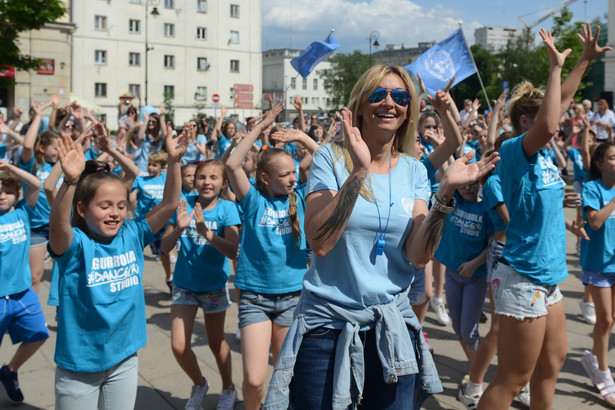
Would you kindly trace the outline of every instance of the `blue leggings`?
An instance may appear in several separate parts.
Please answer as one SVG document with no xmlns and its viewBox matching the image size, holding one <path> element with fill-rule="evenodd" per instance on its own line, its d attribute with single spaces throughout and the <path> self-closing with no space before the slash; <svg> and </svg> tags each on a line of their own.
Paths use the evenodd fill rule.
<svg viewBox="0 0 615 410">
<path fill-rule="evenodd" d="M 481 339 L 478 332 L 478 328 L 480 316 L 485 298 L 487 289 L 486 277 L 473 278 L 466 278 L 447 268 L 446 271 L 445 290 L 447 302 L 453 328 L 457 336 L 464 341 L 467 347 L 472 350 L 476 350 Z"/>
</svg>

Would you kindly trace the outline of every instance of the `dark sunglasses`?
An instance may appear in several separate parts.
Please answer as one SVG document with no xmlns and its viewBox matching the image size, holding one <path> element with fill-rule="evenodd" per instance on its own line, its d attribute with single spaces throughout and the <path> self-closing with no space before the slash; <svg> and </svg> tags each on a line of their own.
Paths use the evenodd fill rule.
<svg viewBox="0 0 615 410">
<path fill-rule="evenodd" d="M 388 90 L 382 87 L 378 87 L 367 99 L 370 103 L 378 103 L 384 100 L 390 92 L 391 97 L 395 104 L 402 106 L 406 106 L 410 103 L 411 99 L 411 94 L 407 91 L 402 89 L 398 89 Z"/>
</svg>

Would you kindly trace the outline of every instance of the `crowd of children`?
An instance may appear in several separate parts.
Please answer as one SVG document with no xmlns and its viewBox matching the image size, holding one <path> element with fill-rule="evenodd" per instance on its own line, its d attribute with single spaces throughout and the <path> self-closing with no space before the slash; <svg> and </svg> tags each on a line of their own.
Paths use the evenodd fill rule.
<svg viewBox="0 0 615 410">
<path fill-rule="evenodd" d="M 274 124 L 284 105 L 270 101 L 270 110 L 258 118 L 249 118 L 242 130 L 222 112 L 213 127 L 196 118 L 177 130 L 166 120 L 164 107 L 156 112 L 121 103 L 116 137 L 77 102 L 63 108 L 55 95 L 47 105 L 30 104 L 30 121 L 17 132 L 20 113 L 0 127 L 6 153 L 0 163 L 0 259 L 4 313 L 0 321 L 0 338 L 6 331 L 18 348 L 10 362 L 0 368 L 0 379 L 10 402 L 23 402 L 16 372 L 49 337 L 37 294 L 47 254 L 54 259 L 49 304 L 57 306 L 55 402 L 58 409 L 134 409 L 137 389 L 138 352 L 146 343 L 145 304 L 142 279 L 146 244 L 162 263 L 170 293 L 171 351 L 193 384 L 186 409 L 200 409 L 209 388 L 191 344 L 198 307 L 203 309 L 207 339 L 223 382 L 217 409 L 234 409 L 237 393 L 224 326 L 230 302 L 228 279 L 234 273 L 243 369 L 242 391 L 246 409 L 259 409 L 265 401 L 270 351 L 276 371 L 266 401 L 268 408 L 283 408 L 289 397 L 295 408 L 331 407 L 331 403 L 356 403 L 365 387 L 364 407 L 374 406 L 374 392 L 390 388 L 381 379 L 382 371 L 406 389 L 430 375 L 427 391 L 392 400 L 389 408 L 407 408 L 406 399 L 420 405 L 424 394 L 441 391 L 421 325 L 431 304 L 441 325 L 450 323 L 468 360 L 469 376 L 460 383 L 458 398 L 466 408 L 508 408 L 515 396 L 528 407 L 551 408 L 557 377 L 566 354 L 565 318 L 558 285 L 566 276 L 564 228 L 577 234 L 585 296 L 580 302 L 583 318 L 594 325 L 593 346 L 580 361 L 607 404 L 615 406 L 615 386 L 606 357 L 614 318 L 615 246 L 615 173 L 614 114 L 602 98 L 593 114 L 587 104 L 570 104 L 589 62 L 610 48 L 599 46 L 588 24 L 582 29 L 583 54 L 562 85 L 561 68 L 570 51 L 558 52 L 548 31 L 540 31 L 550 60 L 549 80 L 544 92 L 525 82 L 497 98 L 492 113 L 478 114 L 479 102 L 467 100 L 459 113 L 446 87 L 427 99 L 421 78 L 417 91 L 406 74 L 395 67 L 374 66 L 357 82 L 347 109 L 326 127 L 315 116 L 304 118 L 300 97 L 292 102 L 298 115 L 292 130 Z M 385 334 L 393 338 L 392 356 L 418 361 L 398 372 L 387 366 L 381 352 Z M 491 308 L 490 330 L 484 338 L 477 332 L 487 294 Z M 569 159 L 574 165 L 573 194 L 564 195 L 563 173 Z M 482 381 L 497 350 L 498 372 L 483 395 Z M 291 379 L 295 359 L 303 367 L 324 363 L 321 374 L 299 372 Z M 576 219 L 564 219 L 563 206 L 578 208 Z M 380 379 L 364 375 L 362 365 L 378 369 Z M 352 360 L 335 355 L 339 351 L 366 355 Z M 412 343 L 411 353 L 399 343 Z"/>
</svg>

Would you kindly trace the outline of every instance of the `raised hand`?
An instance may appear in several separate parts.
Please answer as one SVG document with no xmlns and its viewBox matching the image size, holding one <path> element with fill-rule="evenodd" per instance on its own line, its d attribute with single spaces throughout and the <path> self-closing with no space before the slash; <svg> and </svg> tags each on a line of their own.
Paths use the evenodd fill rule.
<svg viewBox="0 0 615 410">
<path fill-rule="evenodd" d="M 565 194 L 563 205 L 565 207 L 573 208 L 577 208 L 581 207 L 583 201 L 581 196 L 579 193 L 570 192 Z"/>
<path fill-rule="evenodd" d="M 284 144 L 288 144 L 299 140 L 302 136 L 303 132 L 298 130 L 292 129 L 280 129 L 271 135 L 270 139 L 280 142 Z"/>
<path fill-rule="evenodd" d="M 193 212 L 195 220 L 197 233 L 204 237 L 209 241 L 211 238 L 211 232 L 204 222 L 204 218 L 202 208 L 200 202 L 196 201 L 194 210 Z"/>
<path fill-rule="evenodd" d="M 190 222 L 194 216 L 195 212 L 194 209 L 189 215 L 187 212 L 187 205 L 186 200 L 182 199 L 179 204 L 177 211 L 176 223 L 178 227 L 182 230 L 186 229 L 189 226 Z M 202 211 L 201 214 L 202 216 Z"/>
<path fill-rule="evenodd" d="M 273 94 L 267 94 L 266 101 L 268 102 L 270 111 L 274 106 Z"/>
<path fill-rule="evenodd" d="M 505 105 L 506 103 L 506 99 L 508 94 L 507 91 L 503 91 L 500 95 L 497 100 L 493 101 L 494 103 L 494 112 L 497 108 L 497 110 L 501 110 Z"/>
<path fill-rule="evenodd" d="M 7 163 L 1 160 L 0 161 L 0 171 L 9 172 L 11 169 L 10 164 Z"/>
<path fill-rule="evenodd" d="M 221 105 L 221 115 L 223 119 L 226 117 L 227 112 L 227 108 L 223 105 Z"/>
<path fill-rule="evenodd" d="M 38 116 L 42 115 L 42 113 L 40 108 L 38 105 L 36 100 L 33 100 L 31 103 L 31 107 L 34 112 L 36 116 Z"/>
<path fill-rule="evenodd" d="M 573 51 L 569 48 L 563 51 L 564 52 L 559 52 L 556 47 L 550 30 L 541 29 L 539 33 L 546 47 L 548 54 L 551 67 L 562 67 L 565 61 L 566 57 Z M 585 47 L 584 50 L 585 53 Z"/>
<path fill-rule="evenodd" d="M 426 92 L 426 88 L 423 80 L 419 73 L 417 71 L 417 78 L 419 86 L 419 95 L 425 94 Z"/>
<path fill-rule="evenodd" d="M 593 36 L 590 23 L 584 23 L 582 27 L 583 34 L 577 33 L 577 35 L 584 45 L 581 57 L 587 59 L 589 62 L 605 52 L 613 49 L 609 46 L 602 46 L 602 47 L 598 45 L 598 40 L 600 32 L 600 28 L 599 24 L 596 28 L 596 32 Z"/>
<path fill-rule="evenodd" d="M 437 90 L 435 98 L 428 96 L 430 103 L 437 112 L 441 113 L 446 112 L 452 101 L 449 94 L 441 90 Z"/>
<path fill-rule="evenodd" d="M 75 119 L 82 119 L 84 114 L 83 109 L 76 101 L 72 102 L 69 107 L 71 115 L 73 115 Z"/>
<path fill-rule="evenodd" d="M 50 101 L 51 105 L 55 108 L 58 108 L 61 100 L 59 96 L 54 94 L 53 94 L 50 99 Z"/>
<path fill-rule="evenodd" d="M 77 181 L 85 168 L 86 161 L 81 144 L 75 144 L 70 137 L 70 135 L 66 135 L 59 139 L 58 152 L 59 158 L 66 181 L 72 183 Z"/>
<path fill-rule="evenodd" d="M 450 89 L 452 86 L 456 77 L 454 74 L 449 80 L 445 86 L 443 87 L 442 91 L 447 94 L 448 94 Z M 450 98 L 450 95 L 449 96 Z"/>
<path fill-rule="evenodd" d="M 185 153 L 192 138 L 191 131 L 191 127 L 185 125 L 183 130 L 181 134 L 176 138 L 172 138 L 170 133 L 169 136 L 166 140 L 167 152 L 170 158 L 174 159 L 177 162 L 179 162 Z"/>
<path fill-rule="evenodd" d="M 5 134 L 9 133 L 11 131 L 9 127 L 3 122 L 0 122 L 0 133 Z"/>
<path fill-rule="evenodd" d="M 301 111 L 302 109 L 302 100 L 300 95 L 295 95 L 293 100 L 291 104 L 292 104 L 294 108 L 298 111 Z"/>
<path fill-rule="evenodd" d="M 352 112 L 345 107 L 342 111 L 342 125 L 345 137 L 344 143 L 351 157 L 353 164 L 353 170 L 368 170 L 371 162 L 371 154 L 366 144 L 362 138 L 358 128 L 352 126 Z"/>
<path fill-rule="evenodd" d="M 161 107 L 160 105 L 159 111 L 159 115 L 161 116 L 165 115 L 166 111 L 166 109 L 164 105 L 162 105 Z"/>
<path fill-rule="evenodd" d="M 95 124 L 93 131 L 96 138 L 95 143 L 98 148 L 99 149 L 104 152 L 109 152 L 113 148 L 109 136 L 109 131 L 105 128 L 104 124 L 99 122 Z"/>
<path fill-rule="evenodd" d="M 476 152 L 472 151 L 452 163 L 447 169 L 442 177 L 441 184 L 445 180 L 449 187 L 456 189 L 457 188 L 477 181 L 493 169 L 500 158 L 497 152 L 492 153 L 489 157 L 485 158 L 478 162 L 472 163 L 468 163 L 474 156 Z"/>
</svg>

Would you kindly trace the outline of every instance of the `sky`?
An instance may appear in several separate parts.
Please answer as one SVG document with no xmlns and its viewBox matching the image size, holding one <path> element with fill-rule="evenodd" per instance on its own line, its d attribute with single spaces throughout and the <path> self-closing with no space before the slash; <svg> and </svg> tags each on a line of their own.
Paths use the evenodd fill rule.
<svg viewBox="0 0 615 410">
<path fill-rule="evenodd" d="M 476 28 L 487 26 L 522 28 L 523 24 L 517 16 L 521 16 L 530 26 L 565 1 L 558 0 L 383 0 L 262 0 L 262 51 L 278 48 L 291 48 L 304 49 L 313 41 L 324 40 L 331 29 L 335 29 L 334 36 L 340 44 L 339 52 L 349 53 L 357 49 L 368 54 L 370 33 L 376 30 L 379 34 L 380 51 L 387 44 L 402 44 L 406 47 L 416 47 L 419 42 L 442 40 L 457 29 L 460 21 L 468 44 L 474 44 L 474 32 Z M 567 7 L 573 14 L 573 21 L 585 20 L 590 21 L 607 13 L 609 1 L 615 6 L 614 0 L 578 0 Z M 550 28 L 552 24 L 551 18 L 537 25 L 532 32 L 537 33 L 541 27 Z"/>
</svg>

